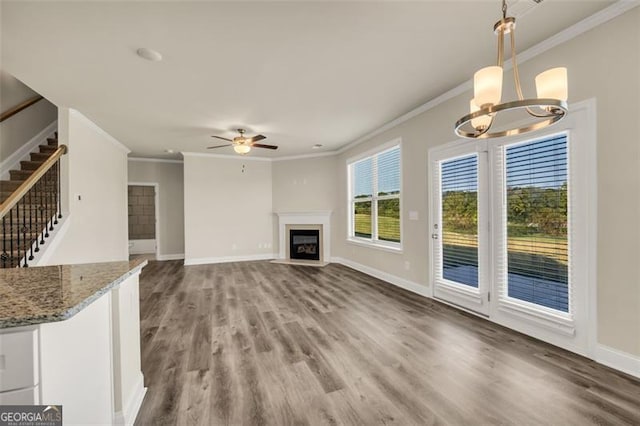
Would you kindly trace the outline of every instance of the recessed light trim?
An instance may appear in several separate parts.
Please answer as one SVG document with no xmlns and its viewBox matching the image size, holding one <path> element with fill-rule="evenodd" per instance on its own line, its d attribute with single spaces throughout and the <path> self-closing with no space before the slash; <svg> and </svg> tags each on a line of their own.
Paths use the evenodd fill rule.
<svg viewBox="0 0 640 426">
<path fill-rule="evenodd" d="M 138 56 L 142 58 L 153 62 L 157 62 L 162 60 L 162 56 L 159 52 L 149 48 L 139 48 L 136 52 Z"/>
</svg>

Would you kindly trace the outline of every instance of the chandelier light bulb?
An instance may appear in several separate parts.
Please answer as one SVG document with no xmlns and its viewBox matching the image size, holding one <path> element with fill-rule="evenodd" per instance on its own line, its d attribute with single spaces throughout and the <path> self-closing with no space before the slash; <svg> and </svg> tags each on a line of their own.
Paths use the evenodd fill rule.
<svg viewBox="0 0 640 426">
<path fill-rule="evenodd" d="M 567 69 L 564 66 L 547 70 L 539 74 L 535 79 L 537 94 L 538 98 L 557 99 L 563 101 L 567 101 L 568 97 Z"/>
<path fill-rule="evenodd" d="M 485 115 L 471 120 L 472 126 L 477 130 L 483 130 L 487 128 L 491 123 L 491 116 Z M 470 114 L 480 110 L 480 107 L 475 103 L 475 99 L 470 100 Z"/>
<path fill-rule="evenodd" d="M 476 72 L 474 76 L 474 97 L 476 104 L 480 107 L 488 104 L 491 105 L 496 105 L 500 103 L 502 94 L 503 69 L 501 66 L 490 66 L 481 69 Z"/>
</svg>

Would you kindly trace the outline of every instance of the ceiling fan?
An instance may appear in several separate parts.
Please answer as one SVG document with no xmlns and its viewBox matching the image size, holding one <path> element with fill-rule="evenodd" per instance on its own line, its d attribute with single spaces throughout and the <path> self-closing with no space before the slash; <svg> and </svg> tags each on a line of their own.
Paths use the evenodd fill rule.
<svg viewBox="0 0 640 426">
<path fill-rule="evenodd" d="M 213 137 L 227 141 L 232 143 L 208 147 L 206 149 L 213 149 L 231 146 L 233 146 L 235 152 L 243 155 L 248 153 L 252 147 L 270 149 L 274 150 L 278 148 L 278 146 L 255 143 L 266 138 L 267 137 L 260 134 L 249 138 L 244 136 L 246 130 L 242 129 L 236 129 L 239 135 L 231 139 L 219 136 L 211 136 Z"/>
</svg>

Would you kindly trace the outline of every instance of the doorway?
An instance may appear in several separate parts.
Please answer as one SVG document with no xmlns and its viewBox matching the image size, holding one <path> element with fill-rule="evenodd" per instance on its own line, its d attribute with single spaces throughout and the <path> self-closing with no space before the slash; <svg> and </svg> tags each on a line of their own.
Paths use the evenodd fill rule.
<svg viewBox="0 0 640 426">
<path fill-rule="evenodd" d="M 129 183 L 128 188 L 128 225 L 129 255 L 139 257 L 139 256 L 151 259 L 157 259 L 158 255 L 159 242 L 158 199 L 158 183 Z"/>
</svg>

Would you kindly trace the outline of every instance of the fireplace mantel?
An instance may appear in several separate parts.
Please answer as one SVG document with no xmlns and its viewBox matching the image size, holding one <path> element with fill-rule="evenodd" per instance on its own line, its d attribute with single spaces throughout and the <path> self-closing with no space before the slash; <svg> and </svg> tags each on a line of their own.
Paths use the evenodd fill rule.
<svg viewBox="0 0 640 426">
<path fill-rule="evenodd" d="M 286 259 L 286 248 L 289 243 L 286 229 L 287 225 L 322 225 L 322 255 L 324 262 L 329 262 L 331 258 L 330 255 L 330 238 L 331 234 L 330 221 L 332 211 L 326 211 L 321 211 L 282 212 L 276 212 L 279 224 L 279 259 Z"/>
</svg>

